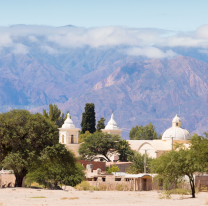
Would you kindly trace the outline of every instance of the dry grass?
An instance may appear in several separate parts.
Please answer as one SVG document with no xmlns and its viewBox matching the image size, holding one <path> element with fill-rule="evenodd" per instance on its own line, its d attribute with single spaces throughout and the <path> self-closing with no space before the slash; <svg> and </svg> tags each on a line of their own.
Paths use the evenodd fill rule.
<svg viewBox="0 0 208 206">
<path fill-rule="evenodd" d="M 79 197 L 65 197 L 61 198 L 61 200 L 72 200 L 79 199 Z"/>
<path fill-rule="evenodd" d="M 44 196 L 37 196 L 35 197 L 29 197 L 32 198 L 47 198 Z"/>
</svg>

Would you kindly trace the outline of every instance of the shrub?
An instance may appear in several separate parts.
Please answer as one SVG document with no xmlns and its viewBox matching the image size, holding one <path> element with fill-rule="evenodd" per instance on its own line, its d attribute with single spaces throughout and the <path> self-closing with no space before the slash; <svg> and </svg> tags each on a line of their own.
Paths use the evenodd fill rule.
<svg viewBox="0 0 208 206">
<path fill-rule="evenodd" d="M 191 194 L 185 189 L 181 189 L 177 188 L 178 189 L 174 189 L 167 191 L 171 194 L 176 194 L 187 195 Z"/>
<path fill-rule="evenodd" d="M 121 184 L 117 184 L 115 188 L 117 191 L 123 191 L 124 190 L 124 186 Z"/>
<path fill-rule="evenodd" d="M 90 191 L 94 190 L 98 191 L 100 189 L 96 187 L 90 185 L 89 182 L 85 181 L 81 182 L 80 184 L 76 185 L 75 189 L 80 190 L 90 190 Z"/>
<path fill-rule="evenodd" d="M 103 185 L 100 185 L 99 190 L 102 191 L 106 191 L 107 187 L 105 184 L 101 184 Z"/>
</svg>

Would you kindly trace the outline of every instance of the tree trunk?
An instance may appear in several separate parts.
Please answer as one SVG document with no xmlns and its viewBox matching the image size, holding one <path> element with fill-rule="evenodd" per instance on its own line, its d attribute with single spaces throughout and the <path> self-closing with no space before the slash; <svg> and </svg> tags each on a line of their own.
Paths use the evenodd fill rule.
<svg viewBox="0 0 208 206">
<path fill-rule="evenodd" d="M 18 173 L 14 172 L 16 179 L 16 186 L 18 187 L 22 187 L 23 180 L 27 173 L 28 172 L 24 169 L 22 170 L 20 170 L 22 171 Z"/>
<path fill-rule="evenodd" d="M 189 177 L 190 184 L 192 193 L 192 198 L 195 198 L 195 187 L 194 180 L 193 176 L 191 177 Z"/>
</svg>

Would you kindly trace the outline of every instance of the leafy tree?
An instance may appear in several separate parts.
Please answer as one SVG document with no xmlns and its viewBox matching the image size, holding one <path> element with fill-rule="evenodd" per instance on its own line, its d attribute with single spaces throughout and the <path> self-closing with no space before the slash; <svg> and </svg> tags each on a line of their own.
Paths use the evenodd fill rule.
<svg viewBox="0 0 208 206">
<path fill-rule="evenodd" d="M 38 159 L 37 163 L 31 168 L 29 174 L 28 172 L 27 178 L 40 184 L 44 184 L 46 188 L 46 183 L 49 182 L 53 182 L 56 187 L 59 181 L 69 185 L 74 186 L 82 181 L 84 177 L 84 172 L 81 170 L 84 170 L 84 167 L 78 163 L 76 163 L 76 160 L 74 154 L 70 151 L 67 150 L 64 145 L 58 144 L 56 144 L 51 147 L 47 147 L 41 152 L 41 156 Z"/>
<path fill-rule="evenodd" d="M 133 163 L 128 167 L 127 172 L 131 174 L 135 174 L 144 173 L 144 161 L 145 157 L 144 153 L 143 155 L 138 152 L 134 151 L 133 150 L 133 155 L 130 155 L 128 158 L 129 161 Z M 146 170 L 147 173 L 150 173 L 150 170 L 151 166 L 150 166 L 153 159 L 147 155 L 146 160 L 147 165 Z"/>
<path fill-rule="evenodd" d="M 120 140 L 118 146 L 117 152 L 121 155 L 119 155 L 119 160 L 122 162 L 127 162 L 128 160 L 128 156 L 133 155 L 133 151 L 132 151 L 130 146 L 128 142 L 129 141 L 124 140 Z"/>
<path fill-rule="evenodd" d="M 91 133 L 94 133 L 96 129 L 95 128 L 96 121 L 95 118 L 95 107 L 93 103 L 86 103 L 85 110 L 84 114 L 83 112 L 82 115 L 82 120 L 81 125 L 82 129 L 81 131 L 83 135 L 86 131 L 88 131 Z"/>
<path fill-rule="evenodd" d="M 150 123 L 144 126 L 140 125 L 141 126 L 136 125 L 136 126 L 132 128 L 129 134 L 130 140 L 146 140 L 161 139 L 161 135 L 158 135 L 153 124 L 150 121 Z"/>
<path fill-rule="evenodd" d="M 164 183 L 164 188 L 167 189 L 173 184 L 178 184 L 176 183 L 180 181 L 180 179 L 181 181 L 186 174 L 189 178 L 189 181 L 192 192 L 192 196 L 194 199 L 195 195 L 195 188 L 194 177 L 194 173 L 198 171 L 199 167 L 198 168 L 198 164 L 196 161 L 195 155 L 196 153 L 192 149 L 180 146 L 177 146 L 177 150 L 175 150 L 165 153 L 158 158 L 156 159 L 152 162 L 152 166 L 153 172 L 159 174 L 159 178 L 162 178 Z"/>
<path fill-rule="evenodd" d="M 85 138 L 92 133 L 88 132 L 90 131 L 86 131 L 84 134 L 80 134 L 79 137 L 79 143 L 80 143 L 84 142 Z"/>
<path fill-rule="evenodd" d="M 102 116 L 98 122 L 97 126 L 95 127 L 97 128 L 96 131 L 102 131 L 100 130 L 105 128 L 105 118 L 103 117 Z"/>
<path fill-rule="evenodd" d="M 38 113 L 36 114 L 30 114 L 30 112 L 26 110 L 12 110 L 5 113 L 1 113 L 0 116 L 0 162 L 2 162 L 2 167 L 13 170 L 16 178 L 17 187 L 21 187 L 23 178 L 25 177 L 29 170 L 35 163 L 43 150 L 48 146 L 52 146 L 58 143 L 58 132 L 56 124 L 48 120 Z"/>
<path fill-rule="evenodd" d="M 62 114 L 61 111 L 58 107 L 57 105 L 49 104 L 49 112 L 45 112 L 47 111 L 44 109 L 43 110 L 43 116 L 50 120 L 51 121 L 55 122 L 59 128 L 60 127 L 61 127 L 66 119 L 67 117 L 67 113 L 65 116 L 63 112 Z"/>
<path fill-rule="evenodd" d="M 110 149 L 114 149 L 117 150 L 120 139 L 120 136 L 116 135 L 112 135 L 107 133 L 97 132 L 93 133 L 95 134 L 91 134 L 87 136 L 84 140 L 84 142 L 80 145 L 79 152 L 83 159 L 91 160 L 97 155 L 102 155 L 109 161 L 110 161 L 108 157 L 107 158 L 107 154 Z"/>
</svg>

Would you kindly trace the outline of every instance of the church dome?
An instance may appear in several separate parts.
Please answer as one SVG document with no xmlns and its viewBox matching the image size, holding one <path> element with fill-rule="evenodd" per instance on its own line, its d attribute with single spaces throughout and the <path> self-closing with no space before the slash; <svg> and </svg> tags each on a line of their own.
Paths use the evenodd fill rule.
<svg viewBox="0 0 208 206">
<path fill-rule="evenodd" d="M 70 115 L 71 114 L 67 113 L 67 119 L 65 120 L 63 126 L 62 124 L 62 128 L 67 129 L 71 129 L 75 128 L 75 127 L 72 120 L 71 121 Z"/>
<path fill-rule="evenodd" d="M 191 134 L 185 129 L 181 128 L 181 120 L 178 116 L 177 114 L 173 119 L 172 122 L 172 127 L 168 129 L 163 133 L 162 140 L 166 140 L 170 139 L 169 140 L 173 137 L 173 140 L 189 140 L 191 138 Z"/>
<path fill-rule="evenodd" d="M 116 122 L 115 122 L 113 113 L 112 112 L 111 118 L 107 125 L 106 124 L 105 130 L 119 130 L 119 127 L 118 127 Z"/>
</svg>

